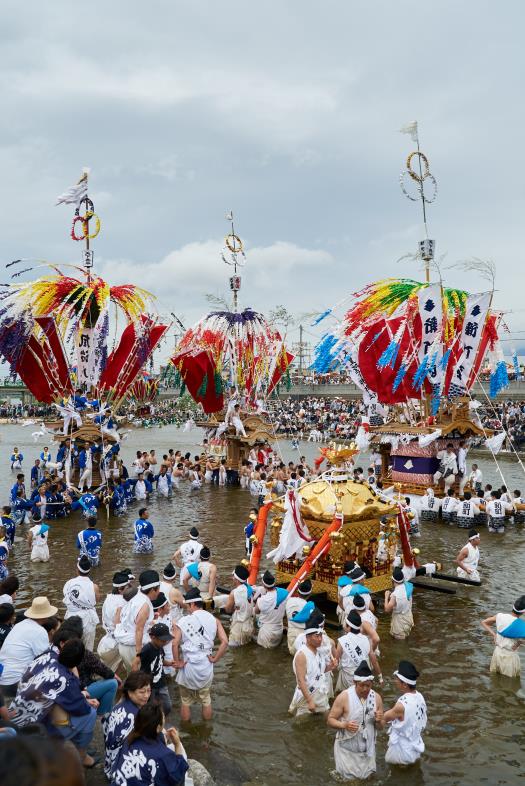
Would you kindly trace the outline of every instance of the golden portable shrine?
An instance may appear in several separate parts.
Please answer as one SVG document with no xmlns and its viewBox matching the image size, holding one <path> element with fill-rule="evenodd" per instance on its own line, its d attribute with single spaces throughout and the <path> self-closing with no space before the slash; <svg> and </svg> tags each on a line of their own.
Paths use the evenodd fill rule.
<svg viewBox="0 0 525 786">
<path fill-rule="evenodd" d="M 277 562 L 276 577 L 279 584 L 286 585 L 291 594 L 297 584 L 308 577 L 312 580 L 314 594 L 325 594 L 328 600 L 337 602 L 338 580 L 343 573 L 344 561 L 355 560 L 366 572 L 368 577 L 363 583 L 373 592 L 380 592 L 390 587 L 394 559 L 400 546 L 405 563 L 412 564 L 412 554 L 409 543 L 407 515 L 396 500 L 381 496 L 365 482 L 354 481 L 342 465 L 358 450 L 334 445 L 333 449 L 323 449 L 332 466 L 327 472 L 300 487 L 300 493 L 288 490 L 284 496 L 272 497 L 260 510 L 253 538 L 254 545 L 250 561 L 250 583 L 255 581 L 263 549 L 268 513 L 272 512 L 270 531 L 271 546 L 276 550 L 282 541 L 285 518 L 290 515 L 289 504 L 294 505 L 294 500 L 298 501 L 298 509 L 292 512 L 297 527 L 308 533 L 308 541 L 292 555 Z"/>
</svg>

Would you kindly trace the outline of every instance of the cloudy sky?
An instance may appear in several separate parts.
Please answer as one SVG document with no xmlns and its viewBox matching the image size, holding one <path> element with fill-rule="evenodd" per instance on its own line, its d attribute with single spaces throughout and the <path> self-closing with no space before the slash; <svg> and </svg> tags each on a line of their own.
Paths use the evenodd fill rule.
<svg viewBox="0 0 525 786">
<path fill-rule="evenodd" d="M 470 256 L 493 260 L 498 264 L 496 306 L 514 311 L 507 317 L 517 343 L 525 345 L 524 200 L 523 34 L 525 13 L 522 2 L 388 0 L 267 0 L 263 3 L 232 0 L 93 1 L 83 7 L 57 0 L 51 3 L 7 1 L 2 2 L 0 82 L 3 121 L 0 128 L 1 262 L 20 257 L 42 257 L 57 262 L 79 262 L 80 247 L 69 239 L 71 207 L 53 206 L 57 195 L 75 182 L 85 164 L 91 167 L 91 189 L 103 227 L 95 246 L 97 269 L 113 283 L 137 282 L 159 295 L 161 312 L 175 311 L 188 326 L 207 310 L 206 293 L 226 294 L 228 270 L 219 258 L 231 208 L 247 252 L 240 303 L 265 311 L 283 303 L 295 317 L 327 308 L 367 282 L 386 276 L 421 276 L 416 263 L 395 261 L 415 248 L 422 235 L 419 208 L 401 195 L 398 178 L 413 143 L 397 130 L 409 120 L 418 119 L 421 142 L 439 186 L 438 201 L 429 208 L 431 233 L 446 267 Z M 487 286 L 482 280 L 457 270 L 444 270 L 446 282 L 477 291 Z"/>
</svg>

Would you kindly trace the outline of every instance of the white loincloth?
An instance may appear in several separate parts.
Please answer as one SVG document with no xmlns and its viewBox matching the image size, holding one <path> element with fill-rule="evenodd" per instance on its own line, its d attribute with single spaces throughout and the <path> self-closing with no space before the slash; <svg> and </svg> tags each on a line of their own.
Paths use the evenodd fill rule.
<svg viewBox="0 0 525 786">
<path fill-rule="evenodd" d="M 493 653 L 490 665 L 490 673 L 499 673 L 505 676 L 512 677 L 519 677 L 521 672 L 521 662 L 518 652 L 496 646 Z"/>
<path fill-rule="evenodd" d="M 480 575 L 478 571 L 473 569 L 471 573 L 468 573 L 461 568 L 459 566 L 457 569 L 457 576 L 461 578 L 469 579 L 473 581 L 480 581 Z"/>
<path fill-rule="evenodd" d="M 375 755 L 367 756 L 366 753 L 356 752 L 349 750 L 346 746 L 349 739 L 352 735 L 348 732 L 341 734 L 341 738 L 338 734 L 334 743 L 334 752 L 335 764 L 337 773 L 345 779 L 358 779 L 365 780 L 376 771 L 376 760 Z"/>
<path fill-rule="evenodd" d="M 282 622 L 274 623 L 266 622 L 261 624 L 258 633 L 257 640 L 257 644 L 262 647 L 268 649 L 277 647 L 281 643 L 283 632 L 283 626 Z"/>
<path fill-rule="evenodd" d="M 414 625 L 413 615 L 411 610 L 401 613 L 393 613 L 391 620 L 390 633 L 393 638 L 400 639 L 404 639 L 408 637 Z"/>
<path fill-rule="evenodd" d="M 298 717 L 302 715 L 311 714 L 306 701 L 301 690 L 297 686 L 289 707 L 288 712 Z M 329 711 L 329 702 L 327 693 L 323 689 L 319 689 L 310 694 L 316 705 L 315 713 L 323 713 Z"/>
<path fill-rule="evenodd" d="M 242 646 L 251 642 L 253 637 L 254 629 L 254 622 L 253 618 L 247 619 L 249 620 L 241 621 L 232 619 L 232 620 L 229 632 L 229 646 L 233 647 Z"/>
</svg>

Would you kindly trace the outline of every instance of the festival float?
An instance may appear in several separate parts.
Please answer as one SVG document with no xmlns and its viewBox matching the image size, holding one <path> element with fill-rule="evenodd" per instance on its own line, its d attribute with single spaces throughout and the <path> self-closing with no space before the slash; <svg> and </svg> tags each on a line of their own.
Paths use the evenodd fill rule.
<svg viewBox="0 0 525 786">
<path fill-rule="evenodd" d="M 75 206 L 70 239 L 83 244 L 82 265 L 57 265 L 44 260 L 20 270 L 22 263 L 36 260 L 18 259 L 6 265 L 16 269 L 12 280 L 43 267 L 47 272 L 30 282 L 15 282 L 2 286 L 0 318 L 0 354 L 9 364 L 11 373 L 19 377 L 39 402 L 55 406 L 60 420 L 45 426 L 53 440 L 66 445 L 65 465 L 67 482 L 74 483 L 78 477 L 78 468 L 72 460 L 72 444 L 78 450 L 87 449 L 93 463 L 93 485 L 101 484 L 100 463 L 112 451 L 117 453 L 120 436 L 116 418 L 135 381 L 170 325 L 161 323 L 156 311 L 154 298 L 149 292 L 131 283 L 113 287 L 93 272 L 94 256 L 92 241 L 99 235 L 101 223 L 88 192 L 88 170 L 84 170 L 79 182 L 59 197 L 57 203 Z"/>
<path fill-rule="evenodd" d="M 208 442 L 206 456 L 216 467 L 225 459 L 229 482 L 237 483 L 242 462 L 247 459 L 251 449 L 260 447 L 275 440 L 274 430 L 267 411 L 266 402 L 286 374 L 294 356 L 287 350 L 284 339 L 276 328 L 269 323 L 263 315 L 249 308 L 238 310 L 238 295 L 241 285 L 239 270 L 245 263 L 243 243 L 234 230 L 233 216 L 230 212 L 231 230 L 226 237 L 222 257 L 224 262 L 234 268 L 229 282 L 233 297 L 232 308 L 210 312 L 184 333 L 171 360 L 180 377 L 180 382 L 196 403 L 200 404 L 207 419 L 198 420 L 197 425 L 206 429 Z"/>
<path fill-rule="evenodd" d="M 440 463 L 439 455 L 450 442 L 456 451 L 462 441 L 468 446 L 471 439 L 483 437 L 488 448 L 495 453 L 500 449 L 506 434 L 494 436 L 481 423 L 475 412 L 480 403 L 472 399 L 471 390 L 478 378 L 484 362 L 491 369 L 487 401 L 508 385 L 508 374 L 499 337 L 500 329 L 507 330 L 501 311 L 493 310 L 494 270 L 492 263 L 474 260 L 461 266 L 491 282 L 490 291 L 471 293 L 443 284 L 439 262 L 435 258 L 435 241 L 428 235 L 427 206 L 435 200 L 438 185 L 430 171 L 428 158 L 420 149 L 416 122 L 406 127 L 418 147 L 408 155 L 401 181 L 402 191 L 409 200 L 421 202 L 425 235 L 416 252 L 407 256 L 424 263 L 425 282 L 404 278 L 382 280 L 371 284 L 320 315 L 315 324 L 329 317 L 334 322 L 317 346 L 313 368 L 320 373 L 343 368 L 362 392 L 368 411 L 360 437 L 360 447 L 364 449 L 370 444 L 382 454 L 381 478 L 384 484 L 392 482 L 404 493 L 422 494 L 432 484 Z M 340 308 L 345 310 L 340 318 L 335 315 Z M 438 281 L 431 281 L 431 272 L 437 275 Z M 518 362 L 514 351 L 513 364 L 517 368 Z"/>
</svg>

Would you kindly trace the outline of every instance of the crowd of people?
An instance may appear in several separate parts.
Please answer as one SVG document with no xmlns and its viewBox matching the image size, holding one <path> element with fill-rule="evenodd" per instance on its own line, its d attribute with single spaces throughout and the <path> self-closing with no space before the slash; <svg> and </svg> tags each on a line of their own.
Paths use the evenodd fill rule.
<svg viewBox="0 0 525 786">
<path fill-rule="evenodd" d="M 277 435 L 292 439 L 325 442 L 333 440 L 354 440 L 363 418 L 368 416 L 368 411 L 362 401 L 344 399 L 335 397 L 309 396 L 308 398 L 282 397 L 274 402 L 272 408 L 272 419 Z M 509 442 L 519 451 L 525 443 L 525 401 L 512 401 L 495 401 L 488 405 L 481 404 L 476 412 L 484 429 L 496 431 L 505 430 L 508 435 L 502 449 L 511 449 Z"/>
<path fill-rule="evenodd" d="M 418 670 L 411 661 L 401 660 L 395 674 L 399 697 L 391 708 L 385 709 L 373 681 L 383 684 L 379 653 L 386 648 L 378 634 L 374 602 L 366 584 L 367 572 L 355 561 L 345 563 L 338 584 L 338 617 L 344 632 L 336 641 L 325 632 L 325 618 L 312 599 L 312 582 L 305 578 L 290 597 L 268 569 L 255 583 L 249 573 L 257 511 L 268 495 L 296 491 L 320 471 L 301 456 L 298 461 L 282 462 L 267 443 L 255 449 L 240 471 L 240 483 L 255 500 L 244 530 L 246 561 L 232 567 L 231 592 L 219 592 L 214 557 L 194 526 L 175 549 L 168 564 L 133 575 L 128 567 L 119 567 L 104 600 L 94 577 L 103 549 L 103 534 L 97 523 L 97 512 L 106 504 L 115 516 L 136 504 L 138 516 L 134 524 L 133 551 L 137 554 L 154 554 L 154 527 L 149 517 L 148 502 L 154 494 L 168 499 L 183 482 L 197 492 L 204 483 L 228 484 L 228 476 L 206 456 L 207 442 L 199 456 L 171 449 L 158 458 L 155 450 L 138 451 L 128 469 L 117 448 L 103 458 L 103 486 L 93 489 L 82 451 L 66 438 L 55 457 L 46 446 L 34 461 L 27 486 L 22 451 L 12 449 L 11 462 L 16 479 L 10 493 L 10 504 L 3 507 L 0 531 L 0 690 L 6 703 L 0 707 L 0 740 L 32 733 L 64 740 L 74 745 L 85 769 L 98 765 L 90 749 L 98 721 L 104 736 L 104 772 L 114 786 L 139 786 L 142 782 L 174 786 L 185 781 L 188 764 L 177 730 L 165 724 L 173 709 L 173 684 L 177 686 L 180 720 L 186 724 L 192 721 L 192 706 L 197 705 L 205 722 L 211 720 L 214 666 L 229 648 L 257 645 L 268 650 L 279 646 L 285 636 L 296 684 L 289 706 L 291 716 L 327 713 L 327 724 L 336 731 L 334 754 L 337 773 L 346 778 L 366 778 L 376 770 L 376 735 L 383 729 L 388 729 L 387 764 L 413 764 L 424 752 L 423 734 L 427 721 L 426 702 L 417 688 Z M 477 585 L 480 577 L 479 524 L 487 523 L 489 532 L 499 532 L 510 514 L 522 524 L 520 509 L 505 489 L 481 488 L 482 476 L 475 464 L 468 479 L 472 491 L 457 498 L 446 467 L 466 466 L 466 452 L 460 456 L 446 448 L 435 483 L 445 482 L 445 497 L 441 501 L 430 488 L 418 507 L 407 497 L 411 536 L 439 518 L 469 528 L 467 541 L 456 556 L 458 578 Z M 16 607 L 19 579 L 8 567 L 16 533 L 25 533 L 33 562 L 49 561 L 49 521 L 77 510 L 85 517 L 85 527 L 77 534 L 77 572 L 63 584 L 64 614 L 45 597 L 35 597 L 24 611 Z M 520 673 L 519 644 L 524 635 L 525 597 L 520 597 L 509 610 L 487 618 L 481 624 L 496 642 L 490 669 L 512 677 Z M 408 639 L 412 629 L 413 577 L 436 572 L 436 565 L 406 566 L 400 553 L 395 556 L 391 590 L 384 594 L 384 613 L 391 616 L 390 635 L 395 639 Z M 385 494 L 378 473 L 379 463 L 373 459 L 366 471 L 349 461 L 346 467 L 356 481 Z M 341 415 L 341 405 L 321 411 L 329 420 Z M 382 521 L 380 538 L 387 549 L 388 521 Z M 216 612 L 230 620 L 226 631 Z M 64 471 L 65 456 L 70 456 L 69 474 Z"/>
</svg>

